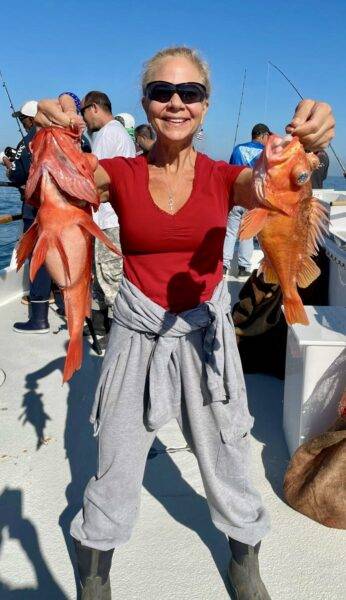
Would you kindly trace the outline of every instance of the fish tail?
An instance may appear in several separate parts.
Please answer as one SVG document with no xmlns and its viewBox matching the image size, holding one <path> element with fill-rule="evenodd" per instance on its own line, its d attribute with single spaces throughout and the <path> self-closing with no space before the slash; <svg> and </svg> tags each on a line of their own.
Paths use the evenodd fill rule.
<svg viewBox="0 0 346 600">
<path fill-rule="evenodd" d="M 284 297 L 283 301 L 284 307 L 285 317 L 288 324 L 292 324 L 299 323 L 304 325 L 308 325 L 309 323 L 304 306 L 300 297 L 298 295 L 293 298 Z"/>
<path fill-rule="evenodd" d="M 22 267 L 25 261 L 32 252 L 36 243 L 38 235 L 38 225 L 35 221 L 31 226 L 21 238 L 16 252 L 17 271 Z"/>
<path fill-rule="evenodd" d="M 81 333 L 71 337 L 68 347 L 67 354 L 64 367 L 63 378 L 63 384 L 70 379 L 74 373 L 76 371 L 80 369 L 82 363 L 83 347 L 83 342 Z"/>
<path fill-rule="evenodd" d="M 45 260 L 48 249 L 48 240 L 46 235 L 41 234 L 35 248 L 30 264 L 30 280 L 33 281 L 40 267 L 41 267 Z"/>
</svg>

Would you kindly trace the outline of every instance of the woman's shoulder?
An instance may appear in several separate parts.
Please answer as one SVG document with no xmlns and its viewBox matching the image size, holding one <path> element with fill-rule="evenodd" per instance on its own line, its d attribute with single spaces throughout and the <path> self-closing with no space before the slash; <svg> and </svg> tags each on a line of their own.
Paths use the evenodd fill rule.
<svg viewBox="0 0 346 600">
<path fill-rule="evenodd" d="M 110 176 L 120 174 L 124 176 L 142 169 L 145 165 L 147 159 L 142 155 L 134 157 L 125 157 L 119 156 L 111 158 L 105 159 L 100 159 L 99 163 L 107 172 Z"/>
<path fill-rule="evenodd" d="M 221 179 L 227 184 L 233 183 L 241 171 L 244 167 L 243 166 L 231 165 L 223 160 L 217 160 L 213 159 L 207 155 L 202 153 L 198 153 L 199 157 L 200 163 L 203 167 L 203 172 L 209 171 L 209 177 L 211 173 L 216 177 Z"/>
</svg>

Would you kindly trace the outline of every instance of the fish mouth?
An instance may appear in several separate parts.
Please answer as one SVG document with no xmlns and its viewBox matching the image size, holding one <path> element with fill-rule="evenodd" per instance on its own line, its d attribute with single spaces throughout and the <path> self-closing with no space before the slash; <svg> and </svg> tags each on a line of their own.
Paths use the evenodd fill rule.
<svg viewBox="0 0 346 600">
<path fill-rule="evenodd" d="M 279 153 L 283 151 L 292 141 L 293 139 L 292 135 L 288 134 L 281 138 L 277 141 L 274 141 L 271 146 L 273 152 L 275 153 Z"/>
</svg>

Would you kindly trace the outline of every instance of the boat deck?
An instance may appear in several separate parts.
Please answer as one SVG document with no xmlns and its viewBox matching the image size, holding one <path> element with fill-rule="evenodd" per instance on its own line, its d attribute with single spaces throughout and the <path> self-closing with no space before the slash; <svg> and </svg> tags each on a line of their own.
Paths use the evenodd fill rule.
<svg viewBox="0 0 346 600">
<path fill-rule="evenodd" d="M 50 308 L 51 333 L 44 335 L 21 335 L 12 331 L 13 321 L 26 319 L 27 308 L 16 301 L 0 308 L 1 366 L 7 378 L 0 389 L 1 438 L 0 457 L 1 480 L 0 499 L 0 596 L 2 600 L 72 600 L 76 598 L 74 573 L 69 557 L 71 543 L 68 532 L 70 521 L 80 506 L 84 486 L 94 472 L 96 447 L 88 419 L 102 359 L 95 355 L 85 340 L 84 365 L 69 384 L 61 385 L 67 335 L 64 321 Z M 162 429 L 154 444 L 158 454 L 148 461 L 142 495 L 141 513 L 131 541 L 115 553 L 111 575 L 113 598 L 119 600 L 225 600 L 230 597 L 224 581 L 229 554 L 226 539 L 211 522 L 195 457 L 185 448 L 185 442 L 176 424 L 172 421 Z M 346 552 L 345 532 L 326 528 L 293 511 L 282 499 L 282 480 L 289 459 L 282 428 L 283 382 L 268 376 L 252 375 L 246 377 L 251 412 L 255 417 L 253 436 L 253 477 L 272 516 L 272 531 L 263 542 L 261 556 L 262 573 L 272 600 L 341 600 L 345 592 L 345 571 L 343 558 Z"/>
</svg>

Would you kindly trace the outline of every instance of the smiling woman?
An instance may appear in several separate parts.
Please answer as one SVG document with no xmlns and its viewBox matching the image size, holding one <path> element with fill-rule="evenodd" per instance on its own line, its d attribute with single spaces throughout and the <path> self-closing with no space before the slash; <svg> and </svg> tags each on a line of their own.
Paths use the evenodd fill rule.
<svg viewBox="0 0 346 600">
<path fill-rule="evenodd" d="M 72 522 L 71 533 L 74 538 L 84 599 L 100 596 L 105 600 L 111 599 L 109 576 L 113 550 L 129 540 L 138 512 L 140 494 L 147 453 L 159 429 L 172 418 L 176 418 L 187 441 L 197 457 L 213 522 L 228 538 L 232 553 L 229 575 L 232 592 L 239 600 L 269 600 L 269 595 L 260 577 L 258 559 L 260 541 L 269 529 L 268 516 L 249 476 L 249 434 L 253 421 L 248 410 L 245 386 L 230 313 L 230 299 L 227 286 L 222 279 L 222 250 L 228 213 L 234 203 L 246 207 L 255 200 L 251 170 L 211 159 L 195 151 L 193 139 L 208 110 L 210 91 L 209 69 L 194 49 L 177 47 L 159 51 L 146 65 L 142 82 L 143 106 L 156 135 L 155 143 L 146 156 L 101 160 L 94 176 L 101 198 L 110 201 L 119 218 L 121 243 L 124 259 L 124 275 L 114 306 L 114 319 L 91 419 L 99 434 L 99 461 L 97 475 L 89 481 L 84 497 L 84 506 Z M 334 121 L 329 105 L 304 100 L 298 107 L 290 127 L 303 141 L 314 135 L 314 144 L 321 147 L 329 142 L 333 133 Z M 52 120 L 47 102 L 39 105 L 46 120 Z M 81 125 L 77 117 L 73 119 L 74 127 Z M 61 118 L 61 125 L 66 127 L 66 116 Z"/>
</svg>

